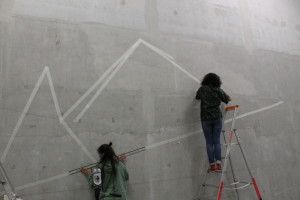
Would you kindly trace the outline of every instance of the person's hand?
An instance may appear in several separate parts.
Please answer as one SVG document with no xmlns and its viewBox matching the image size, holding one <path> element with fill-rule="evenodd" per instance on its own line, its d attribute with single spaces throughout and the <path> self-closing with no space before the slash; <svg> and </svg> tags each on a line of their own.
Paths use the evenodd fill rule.
<svg viewBox="0 0 300 200">
<path fill-rule="evenodd" d="M 125 163 L 126 162 L 126 158 L 127 158 L 125 154 L 123 154 L 118 158 L 120 162 Z"/>
<path fill-rule="evenodd" d="M 90 170 L 85 168 L 81 168 L 80 170 L 83 174 L 88 175 L 90 172 Z"/>
</svg>

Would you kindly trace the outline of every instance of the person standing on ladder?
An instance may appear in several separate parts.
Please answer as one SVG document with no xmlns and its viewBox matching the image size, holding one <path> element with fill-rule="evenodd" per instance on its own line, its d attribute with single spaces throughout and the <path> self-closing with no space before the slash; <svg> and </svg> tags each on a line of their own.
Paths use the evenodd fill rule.
<svg viewBox="0 0 300 200">
<path fill-rule="evenodd" d="M 227 104 L 231 99 L 221 88 L 222 83 L 220 78 L 217 74 L 213 73 L 207 73 L 204 77 L 201 83 L 201 87 L 197 90 L 196 99 L 201 101 L 201 122 L 203 131 L 206 141 L 206 145 L 208 157 L 210 165 L 209 169 L 211 172 L 218 171 L 222 171 L 221 158 L 221 148 L 220 139 L 222 128 L 223 116 L 220 107 L 221 103 L 223 102 Z"/>
</svg>

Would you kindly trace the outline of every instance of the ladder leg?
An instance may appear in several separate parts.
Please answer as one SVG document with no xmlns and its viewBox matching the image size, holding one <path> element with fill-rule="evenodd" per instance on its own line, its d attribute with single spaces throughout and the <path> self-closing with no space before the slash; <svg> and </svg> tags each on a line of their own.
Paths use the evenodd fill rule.
<svg viewBox="0 0 300 200">
<path fill-rule="evenodd" d="M 225 175 L 227 168 L 229 158 L 230 154 L 230 148 L 232 140 L 233 135 L 233 131 L 230 131 L 230 135 L 229 140 L 227 146 L 226 155 L 225 157 L 224 164 L 222 172 L 221 179 L 219 187 L 218 196 L 218 200 L 221 200 L 224 184 Z"/>
<path fill-rule="evenodd" d="M 229 161 L 232 174 L 234 182 L 236 182 L 237 181 L 236 176 L 234 170 L 233 164 L 232 163 L 231 156 L 229 156 Z M 235 185 L 234 185 L 236 189 L 237 199 L 240 200 L 239 192 L 238 191 L 236 183 Z"/>
<path fill-rule="evenodd" d="M 201 185 L 200 188 L 199 192 L 197 196 L 197 200 L 200 200 L 200 196 L 202 192 L 203 187 L 205 187 L 206 181 L 209 171 L 207 171 L 205 176 L 204 180 Z"/>
<path fill-rule="evenodd" d="M 239 148 L 240 148 L 241 152 L 247 168 L 248 172 L 250 176 L 255 190 L 258 198 L 260 200 L 262 200 L 262 198 L 257 184 L 255 179 L 252 174 L 250 168 L 246 159 L 246 157 L 244 153 L 244 151 L 241 145 L 240 140 L 240 139 L 236 130 L 235 128 L 234 130 L 235 136 L 237 140 Z"/>
<path fill-rule="evenodd" d="M 233 178 L 233 181 L 236 182 L 237 181 L 234 170 L 233 164 L 231 158 L 231 156 L 229 156 L 229 161 L 232 174 Z M 238 192 L 236 184 L 234 185 L 236 189 L 237 199 L 240 200 L 239 192 Z M 225 144 L 227 144 L 227 141 L 225 135 L 225 131 L 223 131 L 223 135 Z M 227 146 L 226 147 L 227 149 Z"/>
</svg>

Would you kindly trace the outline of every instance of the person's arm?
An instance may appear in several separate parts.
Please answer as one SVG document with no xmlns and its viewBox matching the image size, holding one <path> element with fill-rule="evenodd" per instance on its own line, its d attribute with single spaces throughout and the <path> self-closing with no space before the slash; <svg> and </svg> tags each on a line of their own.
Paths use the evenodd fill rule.
<svg viewBox="0 0 300 200">
<path fill-rule="evenodd" d="M 122 154 L 119 158 L 118 156 L 118 160 L 124 164 L 125 164 L 127 156 L 124 154 Z"/>
<path fill-rule="evenodd" d="M 125 174 L 124 172 L 125 176 L 125 180 L 128 181 L 129 179 L 129 175 L 125 167 Z"/>
<path fill-rule="evenodd" d="M 92 173 L 92 170 L 91 169 L 81 168 L 80 170 L 83 174 L 88 175 Z"/>
<path fill-rule="evenodd" d="M 202 99 L 201 98 L 201 94 L 200 89 L 202 88 L 199 88 L 196 94 L 196 95 L 195 99 L 198 100 Z"/>
<path fill-rule="evenodd" d="M 220 88 L 218 95 L 221 101 L 227 104 L 230 103 L 228 102 L 232 100 L 230 96 L 229 96 Z"/>
</svg>

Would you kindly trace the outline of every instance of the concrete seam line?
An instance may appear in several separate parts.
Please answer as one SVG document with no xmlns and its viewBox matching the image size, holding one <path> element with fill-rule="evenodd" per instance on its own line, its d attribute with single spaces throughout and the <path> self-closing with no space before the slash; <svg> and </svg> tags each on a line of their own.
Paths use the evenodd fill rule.
<svg viewBox="0 0 300 200">
<path fill-rule="evenodd" d="M 192 132 L 188 134 L 172 138 L 172 139 L 167 140 L 149 145 L 145 146 L 146 151 L 147 150 L 163 145 L 182 139 L 195 135 L 203 131 L 201 130 L 193 132 Z M 274 104 L 252 111 L 246 113 L 238 116 L 237 119 L 243 118 L 260 112 L 273 108 L 280 105 L 281 104 L 285 102 L 281 101 Z M 52 179 L 51 177 L 47 179 L 41 180 L 41 183 L 36 183 L 39 182 L 39 181 L 31 183 L 21 186 L 17 187 L 18 190 L 24 189 L 24 186 L 26 186 L 26 188 L 30 187 L 31 185 L 34 186 L 55 180 L 66 177 L 67 176 L 63 176 L 57 175 L 55 179 Z M 228 123 L 232 120 L 230 119 L 228 120 L 226 120 L 225 123 Z M 69 174 L 67 171 L 66 173 L 62 173 L 65 174 Z"/>
</svg>

